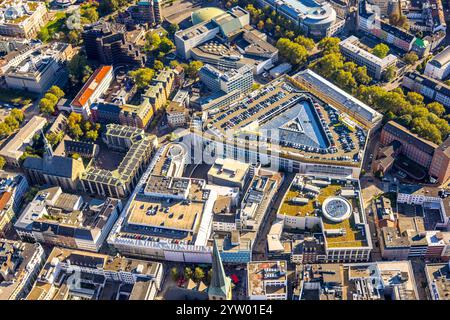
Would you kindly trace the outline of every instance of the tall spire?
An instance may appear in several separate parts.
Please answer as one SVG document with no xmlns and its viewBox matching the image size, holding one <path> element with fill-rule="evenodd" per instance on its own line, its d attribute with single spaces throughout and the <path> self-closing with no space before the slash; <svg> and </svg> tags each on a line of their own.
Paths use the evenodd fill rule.
<svg viewBox="0 0 450 320">
<path fill-rule="evenodd" d="M 41 129 L 41 134 L 43 138 L 45 152 L 44 153 L 44 158 L 45 158 L 51 159 L 53 156 L 53 150 L 51 145 L 48 141 L 43 131 Z"/>
<path fill-rule="evenodd" d="M 226 275 L 223 266 L 219 251 L 218 249 L 216 240 L 214 240 L 213 248 L 212 263 L 212 277 L 210 285 L 208 289 L 208 294 L 211 298 L 219 300 L 227 300 L 231 299 L 231 281 Z"/>
</svg>

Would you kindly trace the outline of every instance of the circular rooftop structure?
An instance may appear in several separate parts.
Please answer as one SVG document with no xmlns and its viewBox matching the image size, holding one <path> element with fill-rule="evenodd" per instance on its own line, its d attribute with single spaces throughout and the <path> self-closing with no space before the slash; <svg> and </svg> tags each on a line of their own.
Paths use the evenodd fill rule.
<svg viewBox="0 0 450 320">
<path fill-rule="evenodd" d="M 213 7 L 205 7 L 207 8 L 202 8 L 196 11 L 191 14 L 192 23 L 195 25 L 212 19 L 225 13 L 225 11 L 221 9 Z"/>
<path fill-rule="evenodd" d="M 351 217 L 352 211 L 352 207 L 349 201 L 342 197 L 329 197 L 323 202 L 322 207 L 322 212 L 326 218 L 333 222 L 340 222 L 346 220 Z"/>
</svg>

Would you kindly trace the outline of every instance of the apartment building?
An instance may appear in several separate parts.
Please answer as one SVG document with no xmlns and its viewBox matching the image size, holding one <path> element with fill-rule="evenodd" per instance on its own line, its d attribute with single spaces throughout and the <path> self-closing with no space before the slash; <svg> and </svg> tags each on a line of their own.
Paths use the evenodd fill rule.
<svg viewBox="0 0 450 320">
<path fill-rule="evenodd" d="M 131 65 L 141 67 L 145 65 L 146 61 L 146 57 L 135 44 L 126 39 L 126 34 L 127 32 L 124 25 L 102 21 L 84 27 L 82 35 L 86 52 L 88 59 L 96 60 L 105 65 Z"/>
<path fill-rule="evenodd" d="M 19 213 L 25 193 L 28 191 L 29 185 L 26 177 L 20 174 L 14 174 L 3 171 L 0 171 L 0 238 L 5 236 L 6 232 L 10 229 L 14 220 Z"/>
<path fill-rule="evenodd" d="M 450 87 L 442 82 L 421 74 L 417 72 L 409 72 L 404 75 L 403 79 L 402 86 L 407 88 L 412 91 L 422 94 L 423 96 L 440 103 L 446 107 L 447 109 L 450 108 Z"/>
<path fill-rule="evenodd" d="M 45 255 L 44 250 L 40 244 L 36 243 L 26 243 L 18 241 L 12 241 L 4 239 L 0 239 L 0 285 L 2 289 L 0 292 L 0 300 L 20 300 L 25 298 L 31 289 L 45 261 Z"/>
</svg>

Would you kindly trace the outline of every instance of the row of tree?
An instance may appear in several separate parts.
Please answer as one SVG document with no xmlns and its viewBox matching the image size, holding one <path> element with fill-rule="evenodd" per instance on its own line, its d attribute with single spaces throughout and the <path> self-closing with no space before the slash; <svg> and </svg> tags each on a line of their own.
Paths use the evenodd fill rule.
<svg viewBox="0 0 450 320">
<path fill-rule="evenodd" d="M 193 270 L 189 267 L 184 268 L 183 272 L 180 271 L 178 267 L 173 267 L 171 270 L 171 276 L 174 281 L 178 281 L 178 280 L 182 279 L 186 280 L 191 279 L 195 282 L 198 283 L 201 281 L 203 281 L 208 285 L 210 282 L 212 274 L 212 269 L 210 269 L 206 274 L 205 272 L 202 268 L 198 267 L 197 267 Z"/>
<path fill-rule="evenodd" d="M 385 115 L 387 119 L 394 119 L 422 137 L 439 144 L 450 134 L 450 127 L 446 119 L 442 118 L 445 116 L 445 108 L 440 103 L 434 102 L 427 104 L 424 103 L 424 97 L 418 93 L 412 92 L 405 94 L 401 88 L 390 91 L 375 85 L 369 86 L 371 79 L 367 74 L 367 69 L 364 67 L 359 67 L 353 62 L 345 61 L 339 50 L 339 38 L 325 38 L 318 43 L 318 47 L 322 52 L 322 57 L 315 61 L 310 66 L 311 69 L 325 77 L 343 89 L 351 93 L 367 104 Z M 396 71 L 391 69 L 386 71 L 385 78 L 391 78 L 395 76 Z M 376 49 L 381 56 L 385 55 L 390 51 L 380 46 Z M 412 64 L 417 62 L 416 57 L 410 55 L 403 58 Z"/>
<path fill-rule="evenodd" d="M 387 91 L 379 86 L 367 86 L 361 85 L 356 92 L 356 97 L 387 116 L 385 118 L 394 120 L 411 129 L 411 131 L 426 139 L 440 145 L 446 137 L 450 134 L 450 127 L 446 119 L 442 118 L 445 114 L 445 109 L 443 105 L 437 102 L 433 102 L 428 104 L 424 104 L 424 97 L 418 93 L 414 92 L 409 92 L 405 95 L 401 88 L 397 88 L 391 91 Z"/>
</svg>

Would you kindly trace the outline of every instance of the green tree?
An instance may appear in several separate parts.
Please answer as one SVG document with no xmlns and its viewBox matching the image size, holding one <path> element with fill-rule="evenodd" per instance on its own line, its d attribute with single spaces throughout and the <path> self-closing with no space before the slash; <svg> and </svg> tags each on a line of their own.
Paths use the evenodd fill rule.
<svg viewBox="0 0 450 320">
<path fill-rule="evenodd" d="M 4 137 L 8 136 L 12 133 L 12 129 L 4 122 L 1 122 L 0 125 L 0 137 L 4 138 Z"/>
<path fill-rule="evenodd" d="M 73 85 L 77 85 L 86 81 L 93 72 L 93 71 L 88 64 L 86 56 L 79 53 L 74 55 L 74 57 L 68 62 L 67 66 L 69 73 L 69 77 Z"/>
<path fill-rule="evenodd" d="M 352 92 L 352 89 L 356 88 L 356 82 L 351 73 L 343 70 L 340 70 L 336 72 L 335 80 L 337 84 L 338 82 L 342 87 L 348 91 Z"/>
<path fill-rule="evenodd" d="M 421 94 L 414 92 L 408 92 L 407 96 L 406 97 L 407 101 L 409 101 L 412 105 L 417 106 L 423 106 L 424 104 L 424 98 Z"/>
<path fill-rule="evenodd" d="M 43 27 L 38 33 L 38 39 L 42 41 L 43 42 L 47 42 L 50 38 L 49 32 L 47 28 L 45 27 Z"/>
<path fill-rule="evenodd" d="M 46 134 L 46 138 L 50 144 L 50 145 L 54 147 L 55 146 L 62 140 L 64 136 L 64 132 L 62 131 L 61 131 L 57 133 L 53 132 L 49 132 L 51 133 Z"/>
<path fill-rule="evenodd" d="M 382 43 L 378 44 L 372 49 L 372 54 L 373 54 L 378 57 L 382 59 L 386 57 L 390 50 L 388 46 L 386 44 Z"/>
<path fill-rule="evenodd" d="M 184 272 L 184 277 L 187 281 L 187 279 L 191 279 L 193 275 L 193 272 L 191 268 L 187 267 L 185 267 Z"/>
<path fill-rule="evenodd" d="M 153 67 L 156 71 L 160 71 L 160 70 L 164 69 L 164 65 L 161 61 L 157 60 L 155 60 L 154 63 Z"/>
<path fill-rule="evenodd" d="M 276 46 L 279 51 L 280 55 L 291 63 L 295 65 L 301 64 L 305 62 L 308 56 L 307 50 L 302 46 L 286 38 L 280 38 L 277 42 Z"/>
<path fill-rule="evenodd" d="M 370 76 L 367 73 L 367 67 L 365 66 L 361 67 L 358 67 L 354 73 L 355 80 L 359 83 L 362 84 L 367 84 L 372 80 Z"/>
<path fill-rule="evenodd" d="M 6 124 L 13 130 L 14 130 L 18 129 L 20 125 L 16 118 L 15 117 L 10 115 L 11 116 L 7 116 L 4 120 L 5 124 Z"/>
<path fill-rule="evenodd" d="M 135 83 L 138 89 L 143 89 L 149 86 L 150 83 L 153 78 L 154 74 L 154 70 L 149 68 L 141 68 L 130 72 L 129 74 Z"/>
<path fill-rule="evenodd" d="M 315 45 L 314 41 L 312 39 L 299 35 L 301 36 L 296 37 L 294 41 L 298 44 L 303 46 L 304 47 L 309 51 L 312 51 L 310 50 L 314 49 Z"/>
<path fill-rule="evenodd" d="M 259 20 L 257 24 L 257 29 L 261 31 L 263 30 L 265 25 L 263 20 Z"/>
<path fill-rule="evenodd" d="M 432 102 L 426 106 L 429 111 L 435 114 L 440 117 L 445 114 L 445 107 L 441 104 L 438 102 Z"/>
<path fill-rule="evenodd" d="M 332 75 L 339 70 L 343 68 L 344 64 L 343 59 L 341 54 L 337 53 L 332 53 L 326 55 L 312 63 L 310 68 L 317 72 L 327 79 L 331 79 Z"/>
<path fill-rule="evenodd" d="M 187 76 L 192 79 L 196 79 L 198 77 L 198 73 L 201 68 L 203 65 L 204 64 L 200 61 L 192 61 L 187 65 L 183 65 L 183 67 Z"/>
<path fill-rule="evenodd" d="M 70 44 L 75 45 L 79 45 L 81 40 L 81 33 L 77 30 L 71 30 L 67 35 L 67 39 Z"/>
<path fill-rule="evenodd" d="M 95 142 L 98 138 L 98 131 L 94 130 L 90 130 L 86 132 L 86 137 L 87 139 Z"/>
<path fill-rule="evenodd" d="M 173 50 L 175 47 L 174 43 L 169 39 L 167 37 L 163 37 L 159 45 L 159 50 L 166 54 Z"/>
<path fill-rule="evenodd" d="M 4 157 L 2 156 L 0 156 L 0 170 L 2 170 L 6 164 L 6 161 Z"/>
<path fill-rule="evenodd" d="M 389 82 L 393 80 L 396 76 L 397 75 L 397 71 L 395 67 L 396 66 L 391 66 L 386 69 L 384 75 L 383 74 L 383 79 L 387 82 Z"/>
<path fill-rule="evenodd" d="M 39 103 L 40 112 L 41 112 L 45 114 L 51 114 L 55 112 L 55 105 L 52 101 L 45 98 L 42 98 Z"/>
<path fill-rule="evenodd" d="M 328 38 L 323 38 L 318 44 L 318 48 L 322 51 L 323 55 L 326 55 L 334 53 L 339 53 L 340 51 L 339 46 L 340 40 L 339 38 L 331 37 L 326 37 Z"/>
<path fill-rule="evenodd" d="M 179 28 L 178 24 L 175 24 L 173 23 L 169 25 L 167 29 L 168 33 L 172 35 L 176 33 L 179 29 Z"/>
<path fill-rule="evenodd" d="M 203 279 L 204 279 L 205 275 L 205 274 L 202 268 L 198 267 L 196 267 L 194 271 L 194 276 L 193 274 L 194 280 L 194 281 L 199 282 Z"/>
<path fill-rule="evenodd" d="M 22 110 L 18 109 L 12 109 L 10 115 L 14 117 L 19 123 L 22 123 L 24 119 L 24 114 Z"/>
<path fill-rule="evenodd" d="M 404 60 L 407 64 L 412 65 L 414 65 L 418 60 L 419 59 L 416 53 L 412 52 L 410 52 L 404 55 Z"/>
<path fill-rule="evenodd" d="M 161 43 L 161 39 L 158 33 L 156 32 L 151 32 L 146 35 L 147 42 L 146 47 L 147 50 L 151 51 L 159 47 L 160 43 Z"/>
<path fill-rule="evenodd" d="M 57 106 L 56 105 L 59 100 L 57 96 L 51 93 L 47 92 L 44 96 L 44 98 L 52 102 L 53 106 Z"/>
<path fill-rule="evenodd" d="M 179 271 L 177 267 L 172 267 L 170 272 L 171 274 L 172 279 L 173 281 L 177 281 L 179 278 Z"/>
<path fill-rule="evenodd" d="M 59 99 L 63 98 L 65 95 L 64 91 L 62 89 L 55 85 L 53 85 L 47 92 L 52 94 L 56 96 Z"/>
<path fill-rule="evenodd" d="M 87 23 L 92 23 L 98 21 L 99 17 L 99 15 L 96 8 L 94 7 L 88 7 L 90 8 L 82 9 L 81 12 L 82 21 L 83 23 L 83 18 L 85 18 Z"/>
</svg>

